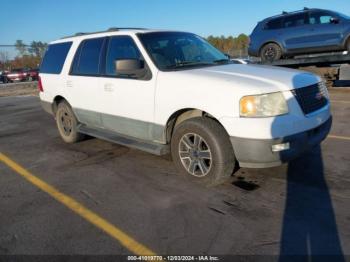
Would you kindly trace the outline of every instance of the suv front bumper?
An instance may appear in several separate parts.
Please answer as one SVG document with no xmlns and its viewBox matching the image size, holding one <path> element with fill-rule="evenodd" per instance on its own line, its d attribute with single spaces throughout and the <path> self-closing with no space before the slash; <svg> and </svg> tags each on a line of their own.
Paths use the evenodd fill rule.
<svg viewBox="0 0 350 262">
<path fill-rule="evenodd" d="M 273 139 L 255 139 L 234 137 L 230 137 L 230 139 L 234 149 L 235 155 L 241 167 L 258 168 L 266 168 L 280 165 L 293 159 L 299 156 L 306 151 L 319 144 L 326 138 L 331 128 L 332 122 L 332 116 L 328 120 L 319 126 L 309 130 L 285 137 Z M 274 145 L 288 143 L 289 143 L 289 149 L 277 152 L 272 152 L 272 146 Z"/>
</svg>

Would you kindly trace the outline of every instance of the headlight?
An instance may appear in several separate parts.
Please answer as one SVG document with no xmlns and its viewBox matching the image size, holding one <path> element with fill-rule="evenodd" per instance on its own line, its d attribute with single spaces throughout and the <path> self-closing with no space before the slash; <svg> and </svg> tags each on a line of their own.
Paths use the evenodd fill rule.
<svg viewBox="0 0 350 262">
<path fill-rule="evenodd" d="M 240 116 L 245 117 L 268 117 L 280 115 L 288 113 L 288 107 L 285 99 L 281 92 L 275 92 L 277 93 L 272 93 L 259 95 L 247 96 L 241 98 L 240 103 Z"/>
</svg>

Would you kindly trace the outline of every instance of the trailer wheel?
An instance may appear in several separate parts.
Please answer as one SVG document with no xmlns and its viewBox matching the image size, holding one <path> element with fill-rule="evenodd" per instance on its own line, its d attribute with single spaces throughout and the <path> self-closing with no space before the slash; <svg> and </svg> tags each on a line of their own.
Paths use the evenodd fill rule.
<svg viewBox="0 0 350 262">
<path fill-rule="evenodd" d="M 271 62 L 278 60 L 282 57 L 282 51 L 280 47 L 277 44 L 273 43 L 269 43 L 262 47 L 262 48 L 260 52 L 260 56 L 262 60 L 262 61 L 266 61 Z"/>
</svg>

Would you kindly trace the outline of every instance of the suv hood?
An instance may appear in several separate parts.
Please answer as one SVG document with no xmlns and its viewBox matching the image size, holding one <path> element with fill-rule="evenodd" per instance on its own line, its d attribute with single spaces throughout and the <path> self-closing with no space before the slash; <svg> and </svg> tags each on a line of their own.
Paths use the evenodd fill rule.
<svg viewBox="0 0 350 262">
<path fill-rule="evenodd" d="M 261 65 L 255 65 L 247 64 L 249 65 L 237 64 L 229 64 L 227 65 L 223 65 L 183 71 L 178 71 L 178 73 L 190 76 L 193 80 L 193 77 L 198 77 L 201 82 L 204 80 L 208 83 L 219 82 L 246 89 L 252 89 L 250 91 L 257 94 L 262 93 L 281 91 L 286 91 L 314 84 L 321 81 L 321 78 L 311 73 L 303 71 L 278 67 Z"/>
</svg>

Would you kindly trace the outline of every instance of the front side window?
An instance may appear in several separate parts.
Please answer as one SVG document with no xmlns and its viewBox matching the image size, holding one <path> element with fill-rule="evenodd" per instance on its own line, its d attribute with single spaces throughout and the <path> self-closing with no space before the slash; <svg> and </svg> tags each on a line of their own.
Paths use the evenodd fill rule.
<svg viewBox="0 0 350 262">
<path fill-rule="evenodd" d="M 105 38 L 96 38 L 92 39 L 84 40 L 81 44 L 77 51 L 73 62 L 73 66 L 72 73 L 80 75 L 99 75 L 99 70 L 101 53 L 103 45 Z"/>
<path fill-rule="evenodd" d="M 216 65 L 224 63 L 231 63 L 228 57 L 199 36 L 190 33 L 176 32 L 156 32 L 152 33 L 137 34 L 139 37 L 143 45 L 156 65 L 161 70 L 168 70 Z"/>
<path fill-rule="evenodd" d="M 107 53 L 106 64 L 106 75 L 110 75 L 114 76 L 118 74 L 118 72 L 116 72 L 115 63 L 116 60 L 128 59 L 132 59 L 143 60 L 143 59 L 140 52 L 138 48 L 131 37 L 127 36 L 115 36 L 117 37 L 112 37 L 109 42 Z"/>
<path fill-rule="evenodd" d="M 315 24 L 330 24 L 331 22 L 331 18 L 333 17 L 331 13 L 325 12 L 312 12 L 311 14 L 310 12 L 309 23 L 314 25 Z"/>
</svg>

